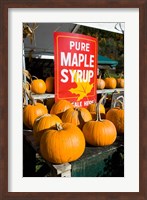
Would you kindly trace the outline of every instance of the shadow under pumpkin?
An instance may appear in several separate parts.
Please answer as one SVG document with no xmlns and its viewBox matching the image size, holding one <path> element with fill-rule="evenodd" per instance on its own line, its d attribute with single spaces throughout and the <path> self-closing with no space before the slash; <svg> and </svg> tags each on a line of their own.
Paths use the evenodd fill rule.
<svg viewBox="0 0 147 200">
<path fill-rule="evenodd" d="M 94 147 L 87 144 L 86 147 L 84 154 L 77 160 L 73 162 L 71 162 L 71 177 L 124 177 L 124 137 L 122 136 L 118 136 L 116 140 L 112 145 L 103 147 Z M 27 132 L 28 136 L 24 135 L 23 146 L 23 177 L 51 177 L 58 176 L 54 170 L 52 169 L 51 164 L 47 163 L 39 154 L 38 151 L 38 147 L 35 147 L 33 141 L 34 140 L 28 139 L 29 137 L 33 139 L 32 134 L 31 132 Z"/>
</svg>

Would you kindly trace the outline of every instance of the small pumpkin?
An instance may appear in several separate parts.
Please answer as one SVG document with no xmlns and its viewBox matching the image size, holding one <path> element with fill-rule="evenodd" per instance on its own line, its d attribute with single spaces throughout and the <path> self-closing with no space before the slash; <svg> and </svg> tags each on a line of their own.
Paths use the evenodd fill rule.
<svg viewBox="0 0 147 200">
<path fill-rule="evenodd" d="M 110 145 L 115 141 L 117 136 L 117 132 L 115 127 L 113 123 L 110 121 L 105 119 L 103 120 L 101 119 L 99 110 L 99 105 L 100 105 L 102 101 L 105 96 L 105 94 L 100 100 L 98 104 L 98 108 L 97 117 L 96 121 L 93 120 L 88 122 L 84 125 L 82 130 L 86 140 L 86 142 L 94 146 L 105 146 Z"/>
<path fill-rule="evenodd" d="M 40 116 L 48 113 L 48 111 L 46 107 L 46 106 L 41 103 L 33 103 L 32 105 L 30 104 L 26 105 L 23 109 L 23 122 L 26 127 L 30 129 L 33 129 L 33 125 L 36 118 Z"/>
<path fill-rule="evenodd" d="M 86 122 L 92 120 L 92 117 L 89 111 L 85 108 L 81 108 L 83 107 L 79 108 L 70 108 L 65 111 L 62 115 L 62 118 L 61 118 L 64 123 L 66 122 L 75 124 L 77 126 L 82 129 L 82 128 L 85 123 Z"/>
<path fill-rule="evenodd" d="M 46 92 L 50 93 L 54 92 L 54 77 L 50 76 L 51 77 L 47 77 L 45 81 L 46 85 Z"/>
<path fill-rule="evenodd" d="M 97 89 L 103 90 L 105 87 L 105 83 L 104 79 L 101 78 L 101 75 L 97 80 Z"/>
<path fill-rule="evenodd" d="M 85 139 L 83 134 L 81 130 L 75 125 L 71 123 L 60 123 L 62 124 L 57 124 L 49 129 L 45 130 L 41 138 L 40 145 L 40 152 L 43 158 L 49 162 L 58 164 L 70 162 L 74 161 L 81 157 L 85 149 Z"/>
<path fill-rule="evenodd" d="M 45 80 L 39 79 L 37 77 L 33 76 L 31 77 L 35 77 L 37 79 L 32 80 L 31 83 L 31 87 L 30 87 L 32 92 L 36 93 L 37 94 L 44 94 L 46 90 L 46 85 L 44 81 Z"/>
<path fill-rule="evenodd" d="M 91 114 L 92 115 L 92 119 L 95 120 L 96 120 L 96 114 L 97 104 L 95 103 L 91 103 L 93 104 L 89 104 L 87 108 Z M 106 118 L 105 117 L 105 108 L 103 104 L 98 105 L 100 106 L 99 110 L 100 108 L 100 114 L 102 119 Z"/>
<path fill-rule="evenodd" d="M 115 89 L 117 85 L 117 82 L 115 78 L 111 77 L 108 77 L 104 79 L 105 83 L 105 88 L 108 89 Z"/>
<path fill-rule="evenodd" d="M 117 88 L 124 88 L 124 78 L 118 78 L 116 79 L 117 81 Z"/>
<path fill-rule="evenodd" d="M 106 114 L 106 119 L 110 120 L 115 126 L 117 130 L 118 134 L 124 134 L 124 110 L 123 103 L 118 100 L 116 100 L 120 102 L 121 106 L 122 107 L 116 107 L 109 109 L 107 113 Z"/>
<path fill-rule="evenodd" d="M 53 104 L 52 108 L 51 106 L 50 114 L 55 114 L 59 116 L 61 119 L 63 112 L 65 112 L 67 109 L 75 107 L 73 105 L 73 104 L 66 100 L 62 99 L 63 100 L 59 100 Z"/>
<path fill-rule="evenodd" d="M 57 116 L 53 114 L 45 114 L 37 118 L 36 119 L 33 125 L 33 132 L 34 138 L 37 144 L 41 143 L 40 142 L 41 137 L 43 132 L 41 131 L 46 129 L 49 128 L 57 123 L 62 123 L 61 119 Z"/>
</svg>

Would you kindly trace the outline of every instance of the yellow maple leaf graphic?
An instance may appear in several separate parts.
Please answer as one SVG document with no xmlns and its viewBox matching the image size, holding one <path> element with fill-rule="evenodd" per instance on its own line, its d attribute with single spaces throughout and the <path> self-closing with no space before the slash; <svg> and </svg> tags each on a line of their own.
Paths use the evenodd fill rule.
<svg viewBox="0 0 147 200">
<path fill-rule="evenodd" d="M 83 98 L 87 96 L 87 93 L 88 95 L 91 91 L 93 87 L 93 83 L 91 84 L 88 82 L 82 82 L 84 81 L 80 82 L 77 82 L 76 76 L 77 78 L 77 72 L 74 77 L 75 83 L 76 81 L 77 87 L 76 88 L 72 88 L 69 90 L 72 94 L 76 94 L 80 96 L 77 98 L 77 101 L 79 101 L 83 99 Z"/>
</svg>

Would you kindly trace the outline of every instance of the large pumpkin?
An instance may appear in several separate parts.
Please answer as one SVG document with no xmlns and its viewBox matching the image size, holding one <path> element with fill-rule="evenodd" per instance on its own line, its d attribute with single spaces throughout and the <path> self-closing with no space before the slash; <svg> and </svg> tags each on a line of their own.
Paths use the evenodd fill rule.
<svg viewBox="0 0 147 200">
<path fill-rule="evenodd" d="M 109 109 L 107 113 L 106 114 L 106 119 L 110 120 L 115 126 L 117 130 L 118 134 L 124 134 L 124 108 L 122 107 L 123 108 L 117 107 Z"/>
<path fill-rule="evenodd" d="M 111 121 L 107 120 L 101 120 L 100 113 L 98 110 L 97 117 L 96 121 L 90 121 L 86 123 L 85 124 L 83 127 L 83 133 L 85 137 L 87 143 L 88 143 L 94 146 L 105 146 L 110 145 L 115 141 L 117 136 L 117 132 L 115 127 L 113 123 Z M 99 102 L 99 106 L 100 105 L 104 96 L 103 96 Z"/>
<path fill-rule="evenodd" d="M 45 81 L 46 85 L 46 92 L 50 93 L 53 92 L 54 92 L 54 77 L 50 76 L 52 77 L 47 77 Z"/>
<path fill-rule="evenodd" d="M 36 143 L 39 144 L 40 142 L 41 137 L 43 132 L 41 131 L 48 128 L 49 128 L 57 123 L 62 123 L 61 119 L 57 116 L 53 114 L 46 114 L 44 115 L 43 115 L 37 118 L 34 123 L 33 126 L 33 133 Z"/>
<path fill-rule="evenodd" d="M 80 127 L 78 128 L 82 128 L 85 123 L 86 122 L 92 120 L 92 117 L 89 111 L 85 108 L 70 108 L 66 110 L 62 115 L 62 120 L 63 122 L 67 122 L 72 123 L 78 126 Z"/>
<path fill-rule="evenodd" d="M 96 115 L 97 103 L 91 103 L 93 104 L 89 104 L 87 108 L 91 114 L 92 115 L 92 119 L 95 120 L 96 120 Z M 105 108 L 103 104 L 100 104 L 99 107 L 102 120 L 103 119 L 105 118 Z"/>
<path fill-rule="evenodd" d="M 41 103 L 36 103 L 32 105 L 30 104 L 26 105 L 23 110 L 23 121 L 26 127 L 30 128 L 28 129 L 33 129 L 33 125 L 36 118 L 40 116 L 48 113 L 48 111 L 46 107 L 46 106 Z"/>
<path fill-rule="evenodd" d="M 44 133 L 41 138 L 40 145 L 40 152 L 43 158 L 48 161 L 54 163 L 58 164 L 63 163 L 71 162 L 76 160 L 81 157 L 85 149 L 85 140 L 84 136 L 82 132 L 76 125 L 69 123 L 63 123 L 61 124 L 57 124 L 54 128 L 52 127 L 44 132 Z"/>
<path fill-rule="evenodd" d="M 67 109 L 75 107 L 73 106 L 74 105 L 69 102 L 70 101 L 64 100 L 58 100 L 58 101 L 54 103 L 50 111 L 50 114 L 55 114 L 59 116 L 61 119 L 63 112 L 65 112 Z"/>
<path fill-rule="evenodd" d="M 36 80 L 32 80 L 31 85 L 31 91 L 37 94 L 44 94 L 46 90 L 46 85 L 44 81 L 45 80 L 39 79 L 34 79 Z"/>
<path fill-rule="evenodd" d="M 115 89 L 117 85 L 117 82 L 115 78 L 111 77 L 108 77 L 104 79 L 105 83 L 105 88 L 108 89 Z"/>
</svg>

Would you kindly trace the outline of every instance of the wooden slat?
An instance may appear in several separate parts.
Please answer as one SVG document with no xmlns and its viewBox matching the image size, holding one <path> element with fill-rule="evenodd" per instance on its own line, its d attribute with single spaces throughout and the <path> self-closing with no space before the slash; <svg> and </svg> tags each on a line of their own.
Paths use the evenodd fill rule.
<svg viewBox="0 0 147 200">
<path fill-rule="evenodd" d="M 55 98 L 55 94 L 52 94 L 46 93 L 44 94 L 39 94 L 41 95 L 37 94 L 32 94 L 32 95 L 34 99 L 42 99 Z M 124 91 L 124 88 L 116 88 L 114 89 L 109 89 L 97 90 L 96 93 L 99 94 L 106 93 L 110 93 Z"/>
</svg>

